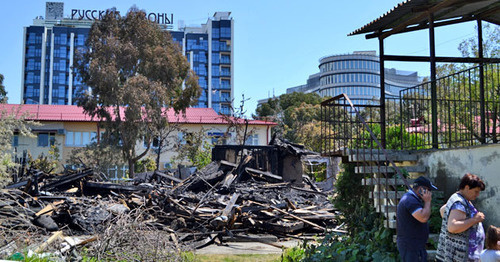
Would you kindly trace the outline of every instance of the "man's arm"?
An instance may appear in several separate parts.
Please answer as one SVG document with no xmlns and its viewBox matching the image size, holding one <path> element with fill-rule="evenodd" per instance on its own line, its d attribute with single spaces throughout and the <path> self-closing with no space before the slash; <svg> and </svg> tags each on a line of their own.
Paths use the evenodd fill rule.
<svg viewBox="0 0 500 262">
<path fill-rule="evenodd" d="M 432 193 L 428 190 L 424 191 L 424 192 L 422 196 L 422 200 L 424 201 L 424 207 L 412 213 L 412 216 L 420 222 L 425 223 L 429 220 L 431 212 L 431 205 Z"/>
</svg>

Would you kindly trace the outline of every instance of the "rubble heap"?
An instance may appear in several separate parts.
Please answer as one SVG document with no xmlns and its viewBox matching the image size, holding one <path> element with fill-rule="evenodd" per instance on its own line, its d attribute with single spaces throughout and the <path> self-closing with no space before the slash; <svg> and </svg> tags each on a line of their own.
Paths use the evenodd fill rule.
<svg viewBox="0 0 500 262">
<path fill-rule="evenodd" d="M 133 181 L 119 184 L 100 181 L 100 177 L 90 169 L 63 175 L 53 176 L 31 169 L 25 179 L 8 186 L 0 192 L 0 224 L 4 231 L 0 251 L 0 256 L 4 256 L 8 246 L 22 234 L 29 233 L 40 237 L 58 234 L 62 236 L 88 236 L 79 242 L 74 239 L 67 249 L 94 241 L 116 223 L 116 219 L 121 216 L 127 216 L 131 219 L 140 220 L 150 230 L 165 232 L 172 242 L 193 249 L 200 248 L 212 243 L 220 243 L 229 239 L 246 239 L 261 241 L 252 238 L 250 234 L 271 234 L 279 238 L 287 237 L 302 238 L 325 233 L 328 229 L 343 232 L 336 227 L 336 211 L 329 201 L 326 193 L 320 191 L 307 176 L 303 176 L 301 183 L 286 181 L 279 175 L 257 169 L 251 167 L 252 155 L 244 155 L 235 163 L 223 160 L 215 161 L 183 180 L 174 174 L 157 171 L 137 174 Z"/>
</svg>

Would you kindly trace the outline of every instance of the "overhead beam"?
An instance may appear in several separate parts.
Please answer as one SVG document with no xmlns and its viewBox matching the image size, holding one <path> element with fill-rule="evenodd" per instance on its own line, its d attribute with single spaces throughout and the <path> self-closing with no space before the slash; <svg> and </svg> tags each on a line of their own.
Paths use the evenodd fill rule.
<svg viewBox="0 0 500 262">
<path fill-rule="evenodd" d="M 500 63 L 500 58 L 488 58 L 466 57 L 440 57 L 438 56 L 434 58 L 436 62 L 445 63 L 482 63 L 480 62 L 487 63 Z M 410 62 L 430 62 L 430 57 L 426 56 L 416 56 L 394 55 L 383 55 L 383 59 L 387 61 Z"/>
<path fill-rule="evenodd" d="M 434 23 L 434 27 L 437 27 L 451 25 L 470 21 L 474 21 L 478 18 L 470 17 L 461 17 L 463 18 L 459 18 L 451 20 L 450 20 Z M 425 25 L 421 25 L 409 27 L 399 31 L 398 33 L 403 33 L 416 31 L 424 29 L 426 29 L 429 27 L 427 23 Z M 382 34 L 392 32 L 394 31 L 392 30 L 388 31 L 387 31 L 380 33 L 376 33 L 368 34 L 364 37 L 367 39 L 377 38 Z M 397 33 L 393 33 L 391 34 L 395 34 Z"/>
<path fill-rule="evenodd" d="M 427 19 L 430 13 L 434 13 L 439 10 L 446 7 L 450 6 L 458 2 L 463 1 L 461 0 L 445 0 L 441 2 L 428 9 L 427 12 L 423 12 L 410 19 L 406 20 L 407 21 L 397 26 L 392 30 L 381 34 L 380 37 L 385 38 L 391 35 L 398 33 L 402 30 L 403 30 L 408 27 L 407 26 L 417 23 L 423 19 Z"/>
</svg>

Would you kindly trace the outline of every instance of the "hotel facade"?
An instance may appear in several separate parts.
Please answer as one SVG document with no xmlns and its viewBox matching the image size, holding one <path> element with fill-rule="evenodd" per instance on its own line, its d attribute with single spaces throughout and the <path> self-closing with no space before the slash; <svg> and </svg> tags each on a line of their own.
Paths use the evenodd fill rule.
<svg viewBox="0 0 500 262">
<path fill-rule="evenodd" d="M 72 68 L 77 50 L 84 48 L 92 23 L 102 17 L 106 11 L 98 10 L 71 10 L 71 15 L 64 17 L 64 3 L 56 2 L 46 2 L 46 8 L 45 17 L 40 16 L 35 18 L 32 25 L 24 28 L 23 41 L 21 99 L 22 104 L 76 105 L 76 99 L 79 94 L 90 88 L 81 83 L 76 71 Z M 169 31 L 176 42 L 181 45 L 182 51 L 190 63 L 191 67 L 199 77 L 199 85 L 203 91 L 195 108 L 212 108 L 219 114 L 231 114 L 234 89 L 234 47 L 233 43 L 234 35 L 234 21 L 228 12 L 216 12 L 206 23 L 199 26 L 184 26 L 181 21 L 177 31 L 173 27 L 174 14 L 164 13 L 146 13 L 148 19 L 157 23 L 165 30 Z"/>
</svg>

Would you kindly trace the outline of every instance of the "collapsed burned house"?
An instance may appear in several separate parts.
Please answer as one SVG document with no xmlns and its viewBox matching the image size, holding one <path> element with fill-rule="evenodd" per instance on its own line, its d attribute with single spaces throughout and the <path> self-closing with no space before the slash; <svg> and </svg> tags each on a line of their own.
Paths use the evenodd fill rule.
<svg viewBox="0 0 500 262">
<path fill-rule="evenodd" d="M 336 225 L 336 211 L 329 201 L 326 193 L 317 188 L 310 178 L 302 174 L 301 155 L 312 153 L 299 146 L 280 140 L 274 140 L 270 146 L 256 147 L 218 146 L 213 150 L 214 161 L 185 179 L 181 179 L 179 174 L 158 171 L 136 174 L 133 181 L 120 184 L 103 181 L 99 175 L 88 169 L 61 175 L 51 175 L 32 169 L 19 181 L 8 186 L 0 193 L 0 222 L 2 227 L 13 232 L 32 230 L 46 234 L 62 231 L 66 236 L 96 236 L 105 230 L 106 222 L 122 214 L 133 214 L 132 210 L 145 209 L 147 214 L 146 222 L 154 229 L 169 232 L 172 239 L 194 249 L 229 239 L 248 238 L 248 234 L 272 234 L 279 238 L 305 238 L 332 230 Z M 6 238 L 1 245 L 8 245 L 13 239 Z"/>
</svg>

